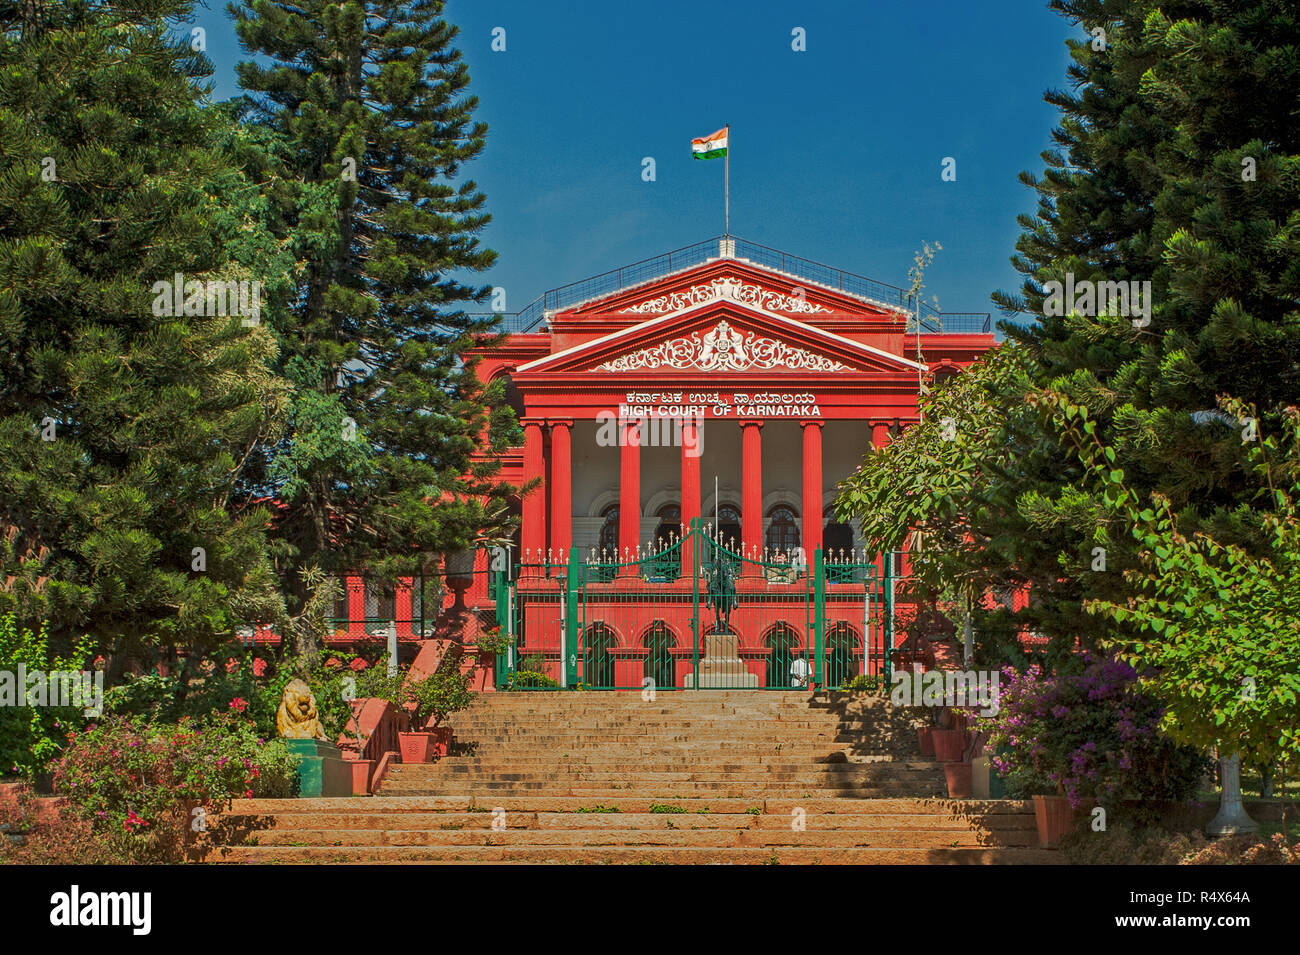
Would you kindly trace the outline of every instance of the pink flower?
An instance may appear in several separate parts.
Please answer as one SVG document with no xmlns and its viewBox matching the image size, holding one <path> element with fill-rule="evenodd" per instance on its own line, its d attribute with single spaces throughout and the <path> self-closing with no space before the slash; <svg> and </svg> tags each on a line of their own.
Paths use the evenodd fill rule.
<svg viewBox="0 0 1300 955">
<path fill-rule="evenodd" d="M 246 710 L 249 705 L 247 701 L 240 697 L 233 698 L 229 705 L 233 709 L 239 712 Z"/>
<path fill-rule="evenodd" d="M 325 663 L 325 667 L 336 668 L 341 666 L 341 662 L 335 657 L 330 657 Z"/>
<path fill-rule="evenodd" d="M 265 674 L 267 668 L 267 664 L 265 660 L 260 658 L 255 658 L 252 665 L 252 668 L 254 676 L 260 678 Z"/>
<path fill-rule="evenodd" d="M 235 658 L 231 657 L 227 661 L 225 665 L 226 672 L 229 674 L 235 673 L 239 670 L 240 664 Z"/>
<path fill-rule="evenodd" d="M 358 657 L 353 660 L 350 665 L 350 668 L 355 671 L 360 671 L 365 669 L 369 666 L 364 660 Z"/>
</svg>

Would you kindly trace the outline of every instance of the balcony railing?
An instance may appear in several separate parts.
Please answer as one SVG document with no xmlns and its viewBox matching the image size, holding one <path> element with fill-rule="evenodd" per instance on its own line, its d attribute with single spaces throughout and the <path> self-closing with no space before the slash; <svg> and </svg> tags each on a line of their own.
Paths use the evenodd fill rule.
<svg viewBox="0 0 1300 955">
<path fill-rule="evenodd" d="M 502 333 L 519 334 L 537 331 L 547 313 L 574 308 L 583 303 L 610 295 L 719 258 L 724 237 L 716 236 L 699 242 L 547 291 L 518 313 L 499 313 Z M 730 258 L 747 261 L 768 269 L 876 304 L 905 311 L 914 324 L 914 309 L 906 289 L 787 253 L 739 237 L 730 237 Z M 921 334 L 954 334 L 991 333 L 990 313 L 942 313 L 923 303 L 921 309 Z"/>
</svg>

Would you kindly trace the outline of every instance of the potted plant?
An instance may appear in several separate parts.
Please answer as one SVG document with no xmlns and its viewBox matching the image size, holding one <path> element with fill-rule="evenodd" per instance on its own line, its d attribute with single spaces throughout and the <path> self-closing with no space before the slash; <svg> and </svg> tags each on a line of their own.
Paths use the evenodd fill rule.
<svg viewBox="0 0 1300 955">
<path fill-rule="evenodd" d="M 966 731 L 962 729 L 947 729 L 933 728 L 931 733 L 935 758 L 939 761 L 944 763 L 962 760 L 966 746 Z"/>
<path fill-rule="evenodd" d="M 942 763 L 944 770 L 950 798 L 970 798 L 972 794 L 973 776 L 973 765 L 971 761 L 960 760 L 950 761 Z"/>
<path fill-rule="evenodd" d="M 493 686 L 499 657 L 507 653 L 511 641 L 498 625 L 481 631 L 475 639 L 473 650 L 475 654 L 475 660 L 471 671 L 472 689 L 479 691 L 486 690 Z"/>
<path fill-rule="evenodd" d="M 384 680 L 385 690 L 383 697 L 407 713 L 411 729 L 399 733 L 399 744 L 403 763 L 429 762 L 433 758 L 447 755 L 451 740 L 451 728 L 441 724 L 447 716 L 470 705 L 475 695 L 469 688 L 470 676 L 460 671 L 458 655 L 448 655 L 435 673 L 422 679 L 412 679 L 409 670 Z"/>
<path fill-rule="evenodd" d="M 1194 748 L 1175 743 L 1160 730 L 1164 705 L 1142 688 L 1136 672 L 1126 664 L 1112 658 L 1084 654 L 1072 661 L 1072 672 L 1048 674 L 1035 664 L 1022 673 L 1009 669 L 1002 671 L 997 714 L 978 720 L 977 729 L 989 732 L 986 748 L 995 752 L 992 763 L 1006 782 L 1008 796 L 1033 799 L 1041 846 L 1052 846 L 1072 827 L 1076 812 L 1092 801 L 1136 800 L 1143 804 L 1186 800 L 1195 793 L 1206 759 Z"/>
</svg>

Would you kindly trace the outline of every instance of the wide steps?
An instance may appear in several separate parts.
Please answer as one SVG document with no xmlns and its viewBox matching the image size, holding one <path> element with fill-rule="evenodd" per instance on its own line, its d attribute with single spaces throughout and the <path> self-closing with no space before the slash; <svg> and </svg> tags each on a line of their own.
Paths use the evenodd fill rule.
<svg viewBox="0 0 1300 955">
<path fill-rule="evenodd" d="M 1053 851 L 1033 848 L 912 848 L 860 847 L 845 848 L 796 846 L 764 847 L 731 846 L 724 847 L 604 846 L 593 847 L 527 846 L 494 846 L 418 847 L 393 846 L 339 847 L 309 846 L 254 846 L 226 847 L 208 861 L 259 864 L 491 864 L 514 863 L 539 864 L 667 864 L 674 865 L 729 864 L 911 865 L 957 864 L 974 865 L 1007 864 L 1053 864 L 1061 861 Z"/>
<path fill-rule="evenodd" d="M 771 864 L 938 864 L 1055 863 L 1059 855 L 1037 848 L 1033 812 L 1025 802 L 934 799 L 755 798 L 659 799 L 625 794 L 600 800 L 552 794 L 542 796 L 337 798 L 282 800 L 234 800 L 229 810 L 210 818 L 208 862 L 300 864 L 347 863 L 372 864 L 459 863 L 685 864 L 700 863 Z"/>
<path fill-rule="evenodd" d="M 810 697 L 802 692 L 705 691 L 662 695 L 652 703 L 631 692 L 488 693 L 448 721 L 454 732 L 453 754 L 430 764 L 392 764 L 374 797 L 234 801 L 204 836 L 208 861 L 295 864 L 620 864 L 969 864 L 1057 862 L 1058 854 L 1038 848 L 1032 808 L 1019 801 L 949 800 L 942 765 L 918 755 L 914 718 L 877 697 Z"/>
</svg>

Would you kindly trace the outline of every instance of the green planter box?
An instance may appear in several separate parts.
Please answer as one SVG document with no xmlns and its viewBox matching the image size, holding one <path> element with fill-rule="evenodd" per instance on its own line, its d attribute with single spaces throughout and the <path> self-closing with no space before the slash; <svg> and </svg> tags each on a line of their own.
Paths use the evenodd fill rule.
<svg viewBox="0 0 1300 955">
<path fill-rule="evenodd" d="M 341 758 L 341 751 L 337 745 L 320 739 L 284 739 L 285 743 L 290 752 L 299 757 L 300 761 L 296 771 L 299 797 L 306 798 L 326 796 L 349 796 L 353 794 L 351 769 Z"/>
</svg>

